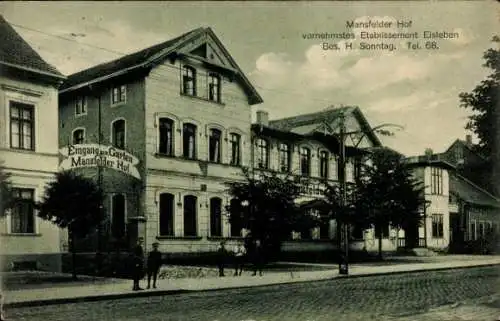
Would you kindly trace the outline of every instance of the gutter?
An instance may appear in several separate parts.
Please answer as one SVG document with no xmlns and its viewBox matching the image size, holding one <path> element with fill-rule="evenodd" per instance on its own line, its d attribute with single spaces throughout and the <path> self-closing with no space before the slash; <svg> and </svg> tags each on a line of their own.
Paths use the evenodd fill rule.
<svg viewBox="0 0 500 321">
<path fill-rule="evenodd" d="M 0 61 L 0 64 L 10 67 L 32 72 L 47 76 L 49 76 L 63 80 L 67 79 L 67 77 L 63 75 L 58 75 L 53 73 L 47 72 L 42 71 L 37 69 L 27 67 L 15 64 L 8 63 L 3 61 Z"/>
</svg>

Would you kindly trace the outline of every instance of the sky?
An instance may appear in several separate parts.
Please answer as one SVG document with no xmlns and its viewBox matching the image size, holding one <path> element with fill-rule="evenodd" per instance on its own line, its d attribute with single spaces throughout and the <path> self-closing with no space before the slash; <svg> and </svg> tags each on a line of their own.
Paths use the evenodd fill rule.
<svg viewBox="0 0 500 321">
<path fill-rule="evenodd" d="M 408 156 L 423 154 L 426 147 L 438 152 L 444 152 L 456 138 L 464 139 L 468 133 L 464 128 L 470 111 L 460 107 L 459 92 L 469 92 L 491 72 L 483 67 L 483 52 L 493 46 L 491 39 L 498 27 L 498 7 L 494 1 L 429 1 L 403 2 L 397 1 L 283 2 L 66 2 L 0 2 L 0 12 L 40 55 L 66 75 L 170 39 L 198 27 L 211 27 L 263 98 L 264 103 L 252 107 L 254 121 L 256 110 L 266 110 L 272 119 L 319 111 L 331 106 L 350 105 L 359 106 L 372 127 L 386 123 L 402 126 L 393 130 L 392 137 L 380 136 L 382 143 Z M 420 39 L 361 39 L 362 31 L 418 33 Z M 356 39 L 307 39 L 306 35 L 312 33 L 338 33 L 352 32 Z M 370 22 L 391 23 L 391 27 L 351 28 L 347 26 L 347 21 Z M 451 39 L 423 39 L 424 31 L 456 33 L 459 37 Z M 381 43 L 397 46 L 395 50 L 375 49 L 361 49 L 362 43 L 375 45 Z M 340 50 L 324 50 L 323 42 L 337 45 Z M 408 49 L 408 41 L 419 42 L 420 49 Z M 409 27 L 397 28 L 397 21 L 410 23 Z M 352 43 L 352 49 L 347 48 L 346 43 Z M 437 48 L 432 48 L 432 41 L 436 42 Z"/>
</svg>

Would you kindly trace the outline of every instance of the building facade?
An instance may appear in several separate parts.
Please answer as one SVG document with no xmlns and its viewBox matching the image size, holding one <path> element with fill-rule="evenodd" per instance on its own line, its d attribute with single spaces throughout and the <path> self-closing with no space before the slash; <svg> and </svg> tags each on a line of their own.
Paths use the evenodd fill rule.
<svg viewBox="0 0 500 321">
<path fill-rule="evenodd" d="M 16 32 L 0 15 L 0 129 L 0 147 L 4 170 L 9 174 L 15 200 L 14 204 L 0 220 L 0 231 L 1 261 L 4 269 L 28 267 L 57 271 L 61 269 L 61 254 L 63 250 L 61 240 L 64 236 L 64 232 L 54 225 L 37 217 L 34 203 L 41 200 L 44 196 L 47 183 L 53 180 L 54 175 L 58 170 L 58 87 L 65 77 L 41 58 Z"/>
<path fill-rule="evenodd" d="M 155 242 L 160 242 L 160 250 L 171 253 L 211 252 L 222 238 L 241 237 L 241 229 L 229 225 L 224 208 L 230 201 L 225 182 L 242 178 L 242 167 L 250 165 L 251 106 L 260 103 L 262 99 L 210 28 L 198 28 L 179 37 L 124 57 L 69 76 L 60 93 L 61 147 L 95 145 L 108 152 L 108 160 L 87 169 L 82 163 L 72 167 L 88 175 L 100 178 L 107 200 L 104 206 L 109 218 L 105 229 L 111 242 L 126 238 L 129 244 L 139 237 L 144 237 L 146 247 Z M 127 169 L 117 168 L 117 157 L 111 155 L 110 147 L 113 155 L 123 152 Z"/>
</svg>

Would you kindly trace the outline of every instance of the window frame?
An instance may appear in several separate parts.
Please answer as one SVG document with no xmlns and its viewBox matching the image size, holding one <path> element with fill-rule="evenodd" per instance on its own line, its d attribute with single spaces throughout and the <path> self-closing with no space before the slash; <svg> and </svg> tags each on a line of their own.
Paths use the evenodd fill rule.
<svg viewBox="0 0 500 321">
<path fill-rule="evenodd" d="M 269 141 L 267 139 L 260 137 L 259 136 L 256 140 L 257 158 L 257 168 L 262 169 L 269 169 L 269 163 L 270 145 Z M 266 155 L 261 155 L 264 153 Z"/>
<path fill-rule="evenodd" d="M 121 84 L 119 85 L 113 86 L 111 89 L 111 106 L 116 106 L 124 104 L 126 104 L 127 100 L 127 91 L 128 89 L 126 84 Z M 115 95 L 115 91 L 116 93 L 116 98 Z"/>
<path fill-rule="evenodd" d="M 182 67 L 181 84 L 181 91 L 183 95 L 191 96 L 193 97 L 197 97 L 197 69 L 190 65 L 183 65 Z M 192 83 L 191 92 L 188 92 L 186 84 L 189 84 L 187 83 Z"/>
<path fill-rule="evenodd" d="M 158 154 L 166 156 L 175 156 L 175 131 L 176 133 L 175 124 L 175 120 L 169 117 L 159 117 L 158 120 L 158 144 L 157 146 Z M 168 145 L 167 143 L 166 151 L 162 153 L 162 125 L 165 121 L 166 122 L 170 124 L 170 150 L 167 149 Z"/>
<path fill-rule="evenodd" d="M 221 98 L 222 90 L 222 79 L 221 75 L 214 72 L 209 72 L 207 75 L 208 78 L 207 83 L 207 99 L 210 101 L 218 103 L 222 103 L 222 96 Z M 216 92 L 214 93 L 213 87 L 214 88 L 215 87 L 216 88 Z"/>
<path fill-rule="evenodd" d="M 235 166 L 240 166 L 241 164 L 241 160 L 242 156 L 241 152 L 242 136 L 241 134 L 235 132 L 231 132 L 229 135 L 229 139 L 230 159 L 230 165 Z M 236 137 L 237 139 L 235 140 L 232 138 Z M 235 146 L 237 147 L 236 150 L 236 154 L 235 151 Z"/>
<path fill-rule="evenodd" d="M 443 239 L 444 237 L 444 215 L 442 214 L 432 214 L 431 217 L 431 234 L 432 238 L 437 239 Z"/>
<path fill-rule="evenodd" d="M 171 237 L 175 236 L 175 223 L 176 207 L 175 194 L 167 192 L 161 192 L 158 196 L 158 236 L 161 237 Z M 163 234 L 162 231 L 162 195 L 169 196 L 172 203 L 171 204 L 171 213 L 169 213 L 171 217 L 168 217 L 168 220 L 171 225 L 167 225 L 167 234 Z"/>
<path fill-rule="evenodd" d="M 185 122 L 182 126 L 182 155 L 185 159 L 196 160 L 197 158 L 198 150 L 197 143 L 198 127 L 196 124 L 189 122 Z M 191 128 L 195 130 L 191 133 L 193 138 L 193 152 L 191 157 L 189 154 L 189 148 L 187 152 L 186 150 L 186 145 L 190 146 L 188 141 L 186 144 L 186 138 L 187 140 L 186 133 L 188 128 Z"/>
<path fill-rule="evenodd" d="M 224 228 L 223 212 L 222 214 L 223 208 L 223 202 L 222 198 L 216 196 L 209 198 L 209 207 L 210 233 L 210 237 L 223 237 L 224 232 Z M 218 214 L 217 213 L 212 212 L 213 208 L 213 202 L 217 202 L 215 201 L 219 202 L 218 215 L 214 217 L 214 214 Z"/>
<path fill-rule="evenodd" d="M 279 172 L 286 173 L 290 172 L 291 168 L 291 151 L 292 147 L 291 144 L 284 142 L 280 142 L 278 146 L 279 167 Z M 286 160 L 286 164 L 282 164 L 284 163 L 283 158 L 287 159 Z"/>
<path fill-rule="evenodd" d="M 319 177 L 324 179 L 328 179 L 329 177 L 329 162 L 330 154 L 328 151 L 324 150 L 320 150 L 319 153 Z"/>
<path fill-rule="evenodd" d="M 223 153 L 222 152 L 223 130 L 222 130 L 218 128 L 212 128 L 209 128 L 208 139 L 208 158 L 209 162 L 220 164 L 222 163 L 222 157 Z M 218 143 L 218 150 L 213 151 L 216 154 L 212 154 L 212 150 L 212 149 L 216 147 L 211 145 L 214 143 Z"/>
<path fill-rule="evenodd" d="M 188 194 L 183 196 L 183 236 L 186 237 L 198 237 L 199 232 L 198 229 L 198 207 L 199 199 L 196 195 Z M 193 199 L 194 201 L 193 209 L 194 211 L 193 215 L 194 215 L 193 221 L 194 227 L 194 235 L 188 235 L 186 232 L 187 223 L 186 216 L 186 204 L 188 199 Z"/>
<path fill-rule="evenodd" d="M 86 138 L 86 129 L 83 127 L 78 127 L 74 129 L 73 130 L 71 136 L 71 141 L 72 145 L 85 144 Z M 83 132 L 83 136 L 82 141 L 81 143 L 75 143 L 75 134 L 80 131 Z"/>
<path fill-rule="evenodd" d="M 83 95 L 80 95 L 76 97 L 75 104 L 75 116 L 82 116 L 87 115 L 87 105 L 88 103 L 87 96 Z"/>
<path fill-rule="evenodd" d="M 8 224 L 8 235 L 34 235 L 38 234 L 38 224 L 35 205 L 36 199 L 36 189 L 31 187 L 20 187 L 14 186 L 10 191 L 14 194 L 17 192 L 20 196 L 24 192 L 28 192 L 31 194 L 31 198 L 23 198 L 22 196 L 18 197 L 13 195 L 14 200 L 14 204 L 12 208 L 8 209 L 8 215 L 6 215 L 7 220 Z M 17 207 L 19 199 L 20 200 L 31 207 L 32 216 L 32 220 L 33 220 L 32 224 L 33 232 L 14 232 L 13 227 L 14 227 L 13 220 L 15 214 L 15 208 Z"/>
<path fill-rule="evenodd" d="M 443 195 L 444 191 L 443 186 L 444 180 L 443 176 L 444 172 L 442 168 L 432 167 L 431 168 L 431 194 L 434 195 Z"/>
<path fill-rule="evenodd" d="M 126 120 L 123 118 L 115 118 L 111 123 L 111 129 L 110 142 L 113 147 L 123 150 L 125 150 L 127 146 L 127 134 L 126 136 L 127 131 L 127 127 Z M 117 146 L 116 141 L 115 124 L 123 120 L 123 148 Z"/>
<path fill-rule="evenodd" d="M 18 150 L 31 151 L 36 151 L 36 113 L 35 104 L 31 103 L 14 100 L 9 100 L 8 109 L 8 113 L 9 125 L 8 129 L 9 137 L 9 143 L 10 149 Z M 27 123 L 31 126 L 29 128 L 30 144 L 29 148 L 24 147 L 24 138 L 25 136 L 23 128 L 25 123 Z M 18 147 L 13 147 L 13 123 L 17 122 L 19 131 L 18 136 Z M 24 119 L 22 115 L 25 110 L 28 110 L 30 113 L 30 119 Z M 12 109 L 18 109 L 18 117 L 13 117 Z"/>
<path fill-rule="evenodd" d="M 311 176 L 311 148 L 305 146 L 301 146 L 299 150 L 299 159 L 300 173 L 302 176 L 309 177 Z M 303 162 L 305 159 L 307 162 L 307 170 L 306 172 L 304 171 Z M 306 151 L 306 153 L 302 152 Z"/>
</svg>

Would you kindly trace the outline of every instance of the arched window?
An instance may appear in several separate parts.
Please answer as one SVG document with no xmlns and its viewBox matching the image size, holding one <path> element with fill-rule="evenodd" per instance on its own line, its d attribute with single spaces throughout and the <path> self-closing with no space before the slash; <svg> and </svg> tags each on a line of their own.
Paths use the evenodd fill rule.
<svg viewBox="0 0 500 321">
<path fill-rule="evenodd" d="M 300 150 L 300 166 L 301 174 L 305 176 L 310 176 L 310 167 L 311 163 L 310 161 L 311 157 L 311 153 L 310 149 L 306 147 L 302 147 Z"/>
<path fill-rule="evenodd" d="M 174 202 L 174 195 L 169 193 L 162 193 L 159 197 L 159 236 L 174 236 L 174 209 L 175 211 Z"/>
<path fill-rule="evenodd" d="M 220 163 L 221 161 L 221 131 L 217 129 L 210 129 L 209 142 L 209 161 L 211 162 Z"/>
<path fill-rule="evenodd" d="M 279 162 L 280 166 L 279 170 L 282 172 L 289 172 L 290 170 L 290 147 L 288 144 L 284 143 L 280 143 L 279 146 Z"/>
<path fill-rule="evenodd" d="M 257 164 L 258 168 L 267 169 L 269 166 L 269 145 L 267 140 L 260 138 L 258 139 L 257 140 L 257 158 L 256 156 Z"/>
<path fill-rule="evenodd" d="M 72 140 L 72 144 L 75 145 L 79 144 L 83 144 L 85 140 L 85 130 L 83 129 L 77 129 L 73 131 Z"/>
<path fill-rule="evenodd" d="M 121 239 L 125 236 L 126 224 L 126 209 L 125 196 L 122 194 L 117 194 L 112 196 L 112 221 L 111 219 L 112 236 L 117 239 Z"/>
<path fill-rule="evenodd" d="M 324 151 L 320 151 L 319 155 L 320 161 L 320 177 L 325 179 L 328 178 L 329 156 L 328 152 Z"/>
<path fill-rule="evenodd" d="M 158 148 L 159 153 L 165 155 L 170 156 L 174 156 L 174 123 L 172 119 L 166 118 L 160 118 L 159 121 L 159 150 Z"/>
<path fill-rule="evenodd" d="M 185 123 L 183 126 L 183 156 L 186 158 L 191 159 L 195 159 L 196 157 L 196 135 L 197 129 L 196 125 L 189 123 Z"/>
<path fill-rule="evenodd" d="M 231 215 L 230 224 L 230 233 L 232 237 L 239 237 L 241 236 L 241 232 L 243 227 L 241 215 L 239 215 L 241 210 L 241 205 L 238 199 L 231 199 L 230 204 L 230 209 L 232 213 Z"/>
<path fill-rule="evenodd" d="M 222 236 L 222 201 L 219 197 L 215 197 L 210 199 L 210 236 Z"/>
<path fill-rule="evenodd" d="M 125 138 L 126 134 L 125 120 L 123 119 L 117 119 L 119 120 L 115 120 L 112 124 L 112 145 L 117 148 L 121 149 L 125 149 Z"/>
<path fill-rule="evenodd" d="M 197 236 L 197 197 L 192 195 L 185 195 L 184 198 L 184 236 Z"/>
<path fill-rule="evenodd" d="M 230 146 L 231 152 L 230 150 L 231 155 L 230 164 L 233 165 L 237 166 L 241 164 L 241 137 L 239 134 L 235 133 L 231 133 L 230 136 Z"/>
<path fill-rule="evenodd" d="M 189 66 L 184 66 L 183 69 L 183 76 L 182 80 L 183 88 L 183 94 L 187 95 L 196 96 L 196 71 L 193 67 Z"/>
</svg>

